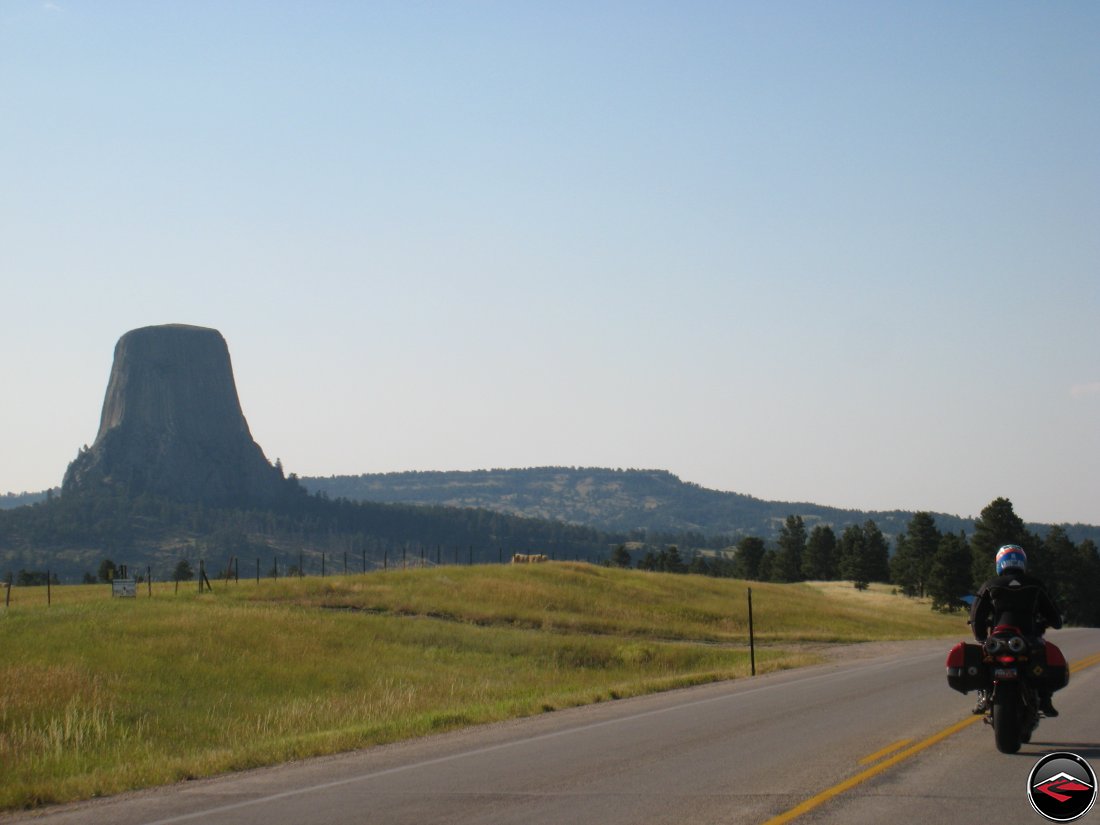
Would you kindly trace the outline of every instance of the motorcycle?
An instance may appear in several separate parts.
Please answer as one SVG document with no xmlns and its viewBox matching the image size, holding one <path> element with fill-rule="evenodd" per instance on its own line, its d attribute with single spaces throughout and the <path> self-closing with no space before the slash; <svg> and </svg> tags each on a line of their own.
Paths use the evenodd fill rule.
<svg viewBox="0 0 1100 825">
<path fill-rule="evenodd" d="M 949 686 L 964 693 L 974 690 L 983 691 L 987 706 L 984 722 L 993 727 L 996 745 L 999 752 L 1011 754 L 1018 752 L 1022 744 L 1028 743 L 1040 720 L 1039 690 L 1058 690 L 1068 684 L 1068 668 L 1063 655 L 1056 645 L 1038 638 L 1026 638 L 1017 627 L 998 625 L 982 645 L 961 642 L 951 649 L 947 658 L 947 675 Z"/>
</svg>

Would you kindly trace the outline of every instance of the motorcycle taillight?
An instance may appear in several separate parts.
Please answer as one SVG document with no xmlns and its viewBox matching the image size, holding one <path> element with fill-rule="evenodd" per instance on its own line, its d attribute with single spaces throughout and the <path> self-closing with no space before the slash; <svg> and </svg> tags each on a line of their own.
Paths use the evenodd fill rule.
<svg viewBox="0 0 1100 825">
<path fill-rule="evenodd" d="M 1016 658 L 1011 655 L 1003 655 L 996 657 L 998 661 L 1003 664 L 1011 664 L 1015 662 Z"/>
</svg>

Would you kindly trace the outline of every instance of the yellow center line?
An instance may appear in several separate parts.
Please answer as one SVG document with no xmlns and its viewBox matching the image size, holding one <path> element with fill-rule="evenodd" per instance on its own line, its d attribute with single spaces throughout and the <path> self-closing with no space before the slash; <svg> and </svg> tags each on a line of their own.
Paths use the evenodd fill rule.
<svg viewBox="0 0 1100 825">
<path fill-rule="evenodd" d="M 809 798 L 793 808 L 766 821 L 763 825 L 781 825 L 788 823 L 869 779 L 904 761 L 937 743 L 961 731 L 982 719 L 981 715 L 973 715 L 948 727 L 912 746 Z M 1069 666 L 1072 673 L 1100 663 L 1100 653 L 1079 660 Z M 871 761 L 879 756 L 889 752 L 900 746 L 903 742 L 889 747 L 860 761 L 860 764 Z"/>
<path fill-rule="evenodd" d="M 1074 673 L 1100 663 L 1100 652 L 1084 659 L 1076 661 L 1070 665 L 1070 672 Z"/>
<path fill-rule="evenodd" d="M 882 749 L 859 760 L 858 765 L 866 765 L 870 764 L 908 744 L 913 740 L 910 739 L 904 739 L 887 746 Z"/>
<path fill-rule="evenodd" d="M 806 800 L 797 806 L 767 821 L 764 825 L 780 825 L 791 821 L 805 813 L 816 808 L 825 802 L 854 787 L 950 736 L 979 721 L 982 716 L 971 716 L 947 728 L 893 756 Z"/>
</svg>

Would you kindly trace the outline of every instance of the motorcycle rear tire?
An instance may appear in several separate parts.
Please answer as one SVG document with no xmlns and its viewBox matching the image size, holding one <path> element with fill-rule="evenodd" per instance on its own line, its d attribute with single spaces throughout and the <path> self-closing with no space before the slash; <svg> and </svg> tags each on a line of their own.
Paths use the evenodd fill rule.
<svg viewBox="0 0 1100 825">
<path fill-rule="evenodd" d="M 1018 684 L 998 684 L 993 699 L 992 717 L 996 744 L 998 751 L 1008 754 L 1014 754 L 1019 751 L 1022 743 L 1022 703 Z"/>
</svg>

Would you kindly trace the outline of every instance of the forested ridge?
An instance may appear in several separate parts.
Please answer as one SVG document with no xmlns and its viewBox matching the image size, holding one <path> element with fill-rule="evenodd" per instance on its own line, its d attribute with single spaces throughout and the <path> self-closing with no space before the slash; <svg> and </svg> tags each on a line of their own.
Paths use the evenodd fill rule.
<svg viewBox="0 0 1100 825">
<path fill-rule="evenodd" d="M 134 497 L 104 490 L 94 494 L 50 496 L 36 504 L 0 511 L 0 571 L 48 569 L 71 582 L 98 568 L 105 557 L 165 580 L 181 559 L 205 560 L 209 570 L 223 570 L 235 557 L 242 564 L 259 562 L 266 576 L 273 569 L 303 566 L 304 573 L 320 572 L 324 553 L 332 570 L 341 569 L 346 555 L 352 572 L 427 558 L 477 562 L 498 561 L 505 552 L 544 552 L 559 558 L 598 560 L 605 557 L 616 538 L 589 527 L 507 515 L 482 509 L 398 505 L 332 500 L 300 490 L 277 508 L 220 508 L 144 494 Z"/>
<path fill-rule="evenodd" d="M 663 470 L 554 467 L 495 469 L 472 471 L 430 471 L 301 478 L 307 490 L 350 500 L 485 508 L 518 515 L 559 520 L 608 531 L 635 534 L 699 534 L 705 538 L 757 536 L 774 543 L 788 515 L 799 515 L 809 527 L 821 523 L 838 529 L 872 520 L 891 539 L 902 532 L 915 511 L 859 511 L 804 502 L 767 501 L 748 495 L 705 488 Z M 972 531 L 976 520 L 971 516 L 933 513 L 940 530 L 949 532 Z M 1100 525 L 1061 525 L 1074 542 L 1087 538 L 1100 544 Z M 1029 529 L 1043 533 L 1048 525 L 1028 524 Z"/>
</svg>

